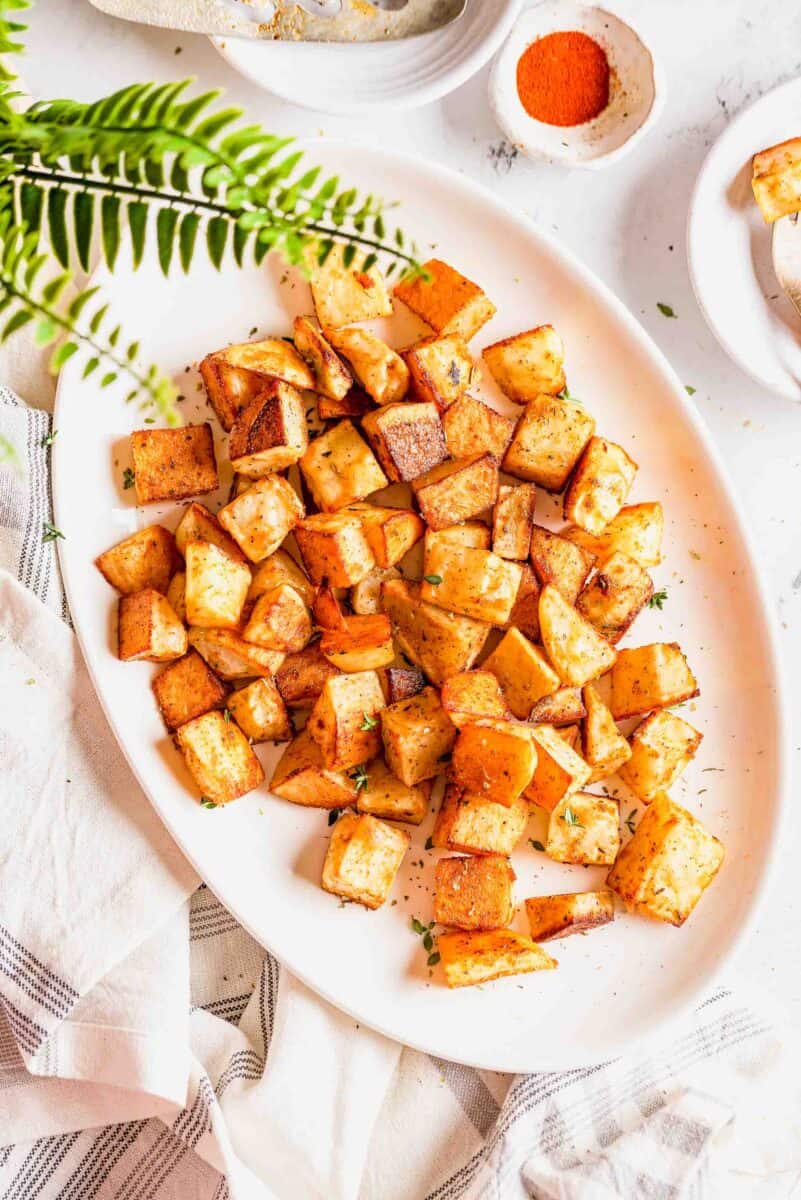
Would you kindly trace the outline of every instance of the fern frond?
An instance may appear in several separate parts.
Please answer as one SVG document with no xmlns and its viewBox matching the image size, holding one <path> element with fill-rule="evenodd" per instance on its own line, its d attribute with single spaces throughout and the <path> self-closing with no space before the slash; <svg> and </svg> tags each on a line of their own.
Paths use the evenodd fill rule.
<svg viewBox="0 0 801 1200">
<path fill-rule="evenodd" d="M 10 81 L 16 78 L 15 74 L 4 60 L 5 55 L 20 53 L 25 49 L 23 43 L 18 40 L 19 36 L 26 31 L 27 26 L 19 21 L 9 17 L 8 13 L 21 13 L 31 8 L 32 0 L 3 0 L 2 7 L 0 11 L 0 82 L 7 86 Z"/>
</svg>

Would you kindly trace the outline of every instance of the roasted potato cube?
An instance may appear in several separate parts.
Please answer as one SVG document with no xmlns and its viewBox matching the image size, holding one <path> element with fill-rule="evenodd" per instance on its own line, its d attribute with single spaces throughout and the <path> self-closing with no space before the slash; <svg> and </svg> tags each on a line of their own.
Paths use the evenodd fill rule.
<svg viewBox="0 0 801 1200">
<path fill-rule="evenodd" d="M 358 766 L 377 756 L 381 749 L 381 730 L 377 715 L 386 705 L 378 676 L 375 671 L 367 670 L 362 672 L 332 676 L 325 680 L 320 694 L 308 718 L 307 728 L 320 746 L 325 766 L 336 771 Z"/>
<path fill-rule="evenodd" d="M 678 643 L 654 643 L 649 645 L 619 651 L 612 673 L 612 695 L 611 710 L 615 719 L 647 714 L 655 709 L 668 708 L 699 695 L 699 688 Z"/>
<path fill-rule="evenodd" d="M 289 743 L 275 767 L 269 787 L 273 793 L 298 805 L 327 809 L 335 809 L 349 806 L 356 802 L 357 790 L 355 782 L 347 772 L 327 768 L 324 764 L 320 748 L 306 727 Z"/>
<path fill-rule="evenodd" d="M 236 679 L 269 676 L 276 672 L 284 660 L 283 652 L 258 646 L 247 641 L 236 631 L 223 629 L 197 629 L 189 629 L 188 641 L 217 673 L 226 679 Z"/>
<path fill-rule="evenodd" d="M 320 648 L 325 657 L 341 671 L 348 673 L 375 670 L 387 666 L 394 661 L 395 653 L 390 620 L 384 613 L 346 617 L 343 629 L 324 630 L 320 640 Z"/>
<path fill-rule="evenodd" d="M 563 739 L 569 747 L 578 753 L 581 751 L 580 740 L 580 730 L 577 724 L 558 728 L 554 731 Z"/>
<path fill-rule="evenodd" d="M 468 723 L 485 719 L 509 720 L 511 715 L 497 678 L 487 669 L 457 673 L 446 680 L 441 688 L 441 704 L 456 727 L 461 730 Z"/>
<path fill-rule="evenodd" d="M 618 801 L 610 797 L 580 791 L 572 793 L 561 800 L 551 812 L 546 845 L 546 854 L 557 862 L 585 865 L 606 865 L 614 863 L 620 847 Z"/>
<path fill-rule="evenodd" d="M 557 689 L 554 693 L 538 701 L 533 707 L 528 721 L 533 724 L 549 724 L 556 727 L 568 725 L 584 718 L 586 711 L 583 701 L 581 689 L 577 688 L 562 687 Z"/>
<path fill-rule="evenodd" d="M 411 509 L 384 507 L 366 503 L 351 505 L 348 511 L 358 516 L 365 536 L 378 566 L 384 568 L 392 566 L 401 560 L 411 548 L 423 535 L 425 527 L 420 517 Z"/>
<path fill-rule="evenodd" d="M 478 516 L 482 511 L 494 505 L 498 490 L 498 470 L 494 459 L 489 455 L 482 455 L 475 458 L 443 463 L 413 481 L 412 485 L 423 517 L 432 530 L 441 530 Z"/>
<path fill-rule="evenodd" d="M 606 888 L 597 891 L 533 897 L 524 901 L 532 940 L 539 942 L 546 941 L 578 933 L 582 933 L 614 921 L 614 900 L 612 892 Z"/>
<path fill-rule="evenodd" d="M 313 441 L 300 462 L 301 471 L 317 506 L 325 512 L 336 511 L 386 486 L 388 481 L 369 447 L 350 420 L 343 420 Z"/>
<path fill-rule="evenodd" d="M 187 545 L 190 541 L 211 543 L 227 554 L 229 558 L 243 563 L 247 562 L 238 545 L 221 526 L 216 516 L 203 504 L 193 501 L 186 508 L 175 530 L 175 543 L 181 554 L 185 555 Z M 251 486 L 249 479 L 246 485 Z"/>
<path fill-rule="evenodd" d="M 240 728 L 233 721 L 226 721 L 221 712 L 210 711 L 189 721 L 176 730 L 176 738 L 187 765 L 204 798 L 218 805 L 226 804 L 258 787 L 264 781 L 264 772 L 259 761 Z"/>
<path fill-rule="evenodd" d="M 532 643 L 513 626 L 504 636 L 483 664 L 483 670 L 494 673 L 499 682 L 506 700 L 513 715 L 522 720 L 528 720 L 535 703 L 559 688 L 560 680 L 540 648 Z"/>
<path fill-rule="evenodd" d="M 252 580 L 247 599 L 248 604 L 253 604 L 264 594 L 283 584 L 288 584 L 300 595 L 305 605 L 310 608 L 315 600 L 315 589 L 293 558 L 284 549 L 279 549 L 253 569 Z"/>
<path fill-rule="evenodd" d="M 508 447 L 515 429 L 515 420 L 503 415 L 473 396 L 466 394 L 453 402 L 441 417 L 448 453 L 455 459 L 473 458 L 478 455 L 489 454 L 498 462 L 502 459 Z"/>
<path fill-rule="evenodd" d="M 503 559 L 489 551 L 460 547 L 435 539 L 426 542 L 423 580 L 420 593 L 422 600 L 456 613 L 489 623 L 503 625 L 509 618 L 516 598 L 521 576 L 520 565 Z"/>
<path fill-rule="evenodd" d="M 617 652 L 563 597 L 555 587 L 548 585 L 543 588 L 540 596 L 539 617 L 542 642 L 547 655 L 563 683 L 569 686 L 580 687 L 608 671 L 615 663 Z"/>
<path fill-rule="evenodd" d="M 426 338 L 405 351 L 403 356 L 410 373 L 412 391 L 419 400 L 436 404 L 438 410 L 444 410 L 462 395 L 472 383 L 475 370 L 469 348 L 460 336 L 453 334 L 448 336 Z"/>
<path fill-rule="evenodd" d="M 439 545 L 447 545 L 457 548 L 479 549 L 489 551 L 491 547 L 491 533 L 488 526 L 478 521 L 470 521 L 462 524 L 454 525 L 438 531 L 427 530 L 425 534 L 425 549 Z"/>
<path fill-rule="evenodd" d="M 562 536 L 593 554 L 600 564 L 617 552 L 623 553 L 644 568 L 655 566 L 661 562 L 661 548 L 664 520 L 662 506 L 658 501 L 623 507 L 597 538 L 574 525 L 563 530 Z"/>
<path fill-rule="evenodd" d="M 653 713 L 640 723 L 631 735 L 629 758 L 619 775 L 640 800 L 648 804 L 661 792 L 669 790 L 694 756 L 702 740 L 702 734 L 676 714 L 664 709 Z"/>
<path fill-rule="evenodd" d="M 530 729 L 506 721 L 485 720 L 465 725 L 460 731 L 453 748 L 451 770 L 453 781 L 469 795 L 509 806 L 529 787 L 537 764 L 537 752 Z"/>
<path fill-rule="evenodd" d="M 382 584 L 389 579 L 401 578 L 400 572 L 394 567 L 377 567 L 361 581 L 350 589 L 350 604 L 354 613 L 358 615 L 376 615 L 383 612 L 381 597 Z"/>
<path fill-rule="evenodd" d="M 622 638 L 641 610 L 653 594 L 653 585 L 649 574 L 634 560 L 617 551 L 606 560 L 582 591 L 576 602 L 576 608 L 609 643 L 615 644 Z"/>
<path fill-rule="evenodd" d="M 306 316 L 297 316 L 293 324 L 293 334 L 295 346 L 310 368 L 314 376 L 313 388 L 319 394 L 337 401 L 343 401 L 352 389 L 353 378 L 350 372 L 339 358 L 314 322 Z"/>
<path fill-rule="evenodd" d="M 282 476 L 272 475 L 255 482 L 252 486 L 221 509 L 218 515 L 219 521 L 230 534 L 250 561 L 259 562 L 273 554 L 287 535 L 304 516 L 304 507 L 293 488 Z"/>
<path fill-rule="evenodd" d="M 679 926 L 685 921 L 721 866 L 724 856 L 724 847 L 694 816 L 663 793 L 655 799 L 640 821 L 633 836 L 623 848 L 607 879 L 607 885 L 621 897 L 628 909 Z"/>
<path fill-rule="evenodd" d="M 335 245 L 322 264 L 314 264 L 310 280 L 315 312 L 321 325 L 339 327 L 355 322 L 392 315 L 392 303 L 380 271 L 374 266 L 366 271 L 357 265 L 345 266 L 343 246 Z"/>
<path fill-rule="evenodd" d="M 323 869 L 322 886 L 326 891 L 359 903 L 370 909 L 378 909 L 389 896 L 395 877 L 410 843 L 409 833 L 367 814 L 345 813 L 337 822 L 332 831 Z"/>
<path fill-rule="evenodd" d="M 592 684 L 587 684 L 583 690 L 583 696 L 586 712 L 583 727 L 582 749 L 583 757 L 592 770 L 588 783 L 600 782 L 623 768 L 631 757 L 631 749 L 628 742 L 620 733 L 608 708 L 599 697 L 597 691 Z"/>
<path fill-rule="evenodd" d="M 544 325 L 502 340 L 484 348 L 482 355 L 487 367 L 501 390 L 512 401 L 522 404 L 534 400 L 541 395 L 556 395 L 564 391 L 566 384 L 564 369 L 564 346 L 561 338 L 551 325 Z"/>
<path fill-rule="evenodd" d="M 131 444 L 137 500 L 139 504 L 170 500 L 178 500 L 214 491 L 219 484 L 211 425 L 205 424 L 167 429 L 138 430 L 131 433 Z"/>
<path fill-rule="evenodd" d="M 306 569 L 312 581 L 318 584 L 325 582 L 334 587 L 347 587 L 357 584 L 369 574 L 377 565 L 365 533 L 359 513 L 345 512 L 315 514 L 304 519 L 295 528 L 295 537 Z"/>
<path fill-rule="evenodd" d="M 171 730 L 204 713 L 222 706 L 228 690 L 196 651 L 190 649 L 187 654 L 167 666 L 153 679 L 152 686 L 158 706 L 167 728 Z"/>
<path fill-rule="evenodd" d="M 405 402 L 386 405 L 367 414 L 362 421 L 362 428 L 388 478 L 393 481 L 409 482 L 446 460 L 448 456 L 443 429 L 438 410 L 434 404 Z"/>
<path fill-rule="evenodd" d="M 434 684 L 441 686 L 450 676 L 473 667 L 491 629 L 486 623 L 445 611 L 423 601 L 420 596 L 420 585 L 400 579 L 386 581 L 382 588 L 384 610 L 390 618 L 398 647 L 414 664 L 420 667 Z"/>
<path fill-rule="evenodd" d="M 599 536 L 624 505 L 637 471 L 637 465 L 619 445 L 599 437 L 593 437 L 587 445 L 572 477 L 565 496 L 564 507 L 565 519 L 595 536 Z"/>
<path fill-rule="evenodd" d="M 490 931 L 454 931 L 440 934 L 436 941 L 448 987 L 452 988 L 482 984 L 502 977 L 555 968 L 558 964 L 546 951 L 523 935 L 510 929 L 498 929 Z"/>
<path fill-rule="evenodd" d="M 176 615 L 183 624 L 187 624 L 185 596 L 186 592 L 186 573 L 179 570 L 172 578 L 166 592 L 166 597 Z"/>
<path fill-rule="evenodd" d="M 168 661 L 182 657 L 187 651 L 187 636 L 185 628 L 170 606 L 165 596 L 153 589 L 146 589 L 137 593 L 121 596 L 118 611 L 118 657 L 123 661 L 143 659 L 157 662 Z"/>
<path fill-rule="evenodd" d="M 273 472 L 280 471 L 299 461 L 308 448 L 308 433 L 303 400 L 300 392 L 290 385 L 277 380 L 268 380 L 264 389 L 238 416 L 230 432 L 229 455 L 234 470 L 242 476 L 258 479 Z"/>
<path fill-rule="evenodd" d="M 326 679 L 340 673 L 322 654 L 318 644 L 305 647 L 301 652 L 288 654 L 275 672 L 276 684 L 286 704 L 294 708 L 311 707 L 319 696 Z"/>
<path fill-rule="evenodd" d="M 521 580 L 509 620 L 506 624 L 507 629 L 512 627 L 516 628 L 527 637 L 532 640 L 537 640 L 539 636 L 539 602 L 540 586 L 532 569 L 528 563 L 521 563 Z"/>
<path fill-rule="evenodd" d="M 289 741 L 294 734 L 285 703 L 273 679 L 259 678 L 242 688 L 233 692 L 228 699 L 227 708 L 247 738 L 252 742 L 272 741 L 277 742 Z"/>
<path fill-rule="evenodd" d="M 317 395 L 317 416 L 321 422 L 346 417 L 362 417 L 375 409 L 375 404 L 365 391 L 355 384 L 343 399 L 338 400 L 322 395 Z"/>
<path fill-rule="evenodd" d="M 510 806 L 486 800 L 481 797 L 469 795 L 449 779 L 432 834 L 432 843 L 435 847 L 472 854 L 495 854 L 509 856 L 522 838 L 530 815 L 527 802 L 521 796 Z"/>
<path fill-rule="evenodd" d="M 568 603 L 574 605 L 595 563 L 595 556 L 584 548 L 536 524 L 531 530 L 530 545 L 530 555 L 532 567 L 540 585 L 550 584 L 556 587 Z"/>
<path fill-rule="evenodd" d="M 388 706 L 409 698 L 420 693 L 426 686 L 426 681 L 422 671 L 416 668 L 400 668 L 390 667 L 383 673 L 384 689 Z"/>
<path fill-rule="evenodd" d="M 512 891 L 515 875 L 507 858 L 495 854 L 479 857 L 442 858 L 435 867 L 434 917 L 438 924 L 469 930 L 494 930 L 509 924 L 514 914 Z"/>
<path fill-rule="evenodd" d="M 494 315 L 496 309 L 480 287 L 441 260 L 432 259 L 424 264 L 425 275 L 403 280 L 395 286 L 394 293 L 407 307 L 438 333 L 443 335 L 457 334 L 466 342 Z"/>
<path fill-rule="evenodd" d="M 302 650 L 312 635 L 312 624 L 308 610 L 302 598 L 291 585 L 283 583 L 258 597 L 243 632 L 245 640 L 270 649 L 287 652 L 296 652 Z"/>
<path fill-rule="evenodd" d="M 588 783 L 591 772 L 589 766 L 561 734 L 550 726 L 541 725 L 533 728 L 530 735 L 536 749 L 537 761 L 532 779 L 525 791 L 525 796 L 528 801 L 550 812 L 568 797 Z"/>
<path fill-rule="evenodd" d="M 181 563 L 172 533 L 160 525 L 153 525 L 137 531 L 97 557 L 95 563 L 107 582 L 121 594 L 126 595 L 150 589 L 166 594 L 172 574 Z"/>
<path fill-rule="evenodd" d="M 431 792 L 431 781 L 424 781 L 417 785 L 410 787 L 393 775 L 382 759 L 377 759 L 369 764 L 366 784 L 358 790 L 356 803 L 358 811 L 380 818 L 401 821 L 419 826 L 426 814 Z"/>
<path fill-rule="evenodd" d="M 595 420 L 580 403 L 548 395 L 540 395 L 528 402 L 518 422 L 503 461 L 503 470 L 519 478 L 538 484 L 547 490 L 556 493 L 563 491 L 572 472 L 594 432 Z"/>
<path fill-rule="evenodd" d="M 403 359 L 383 341 L 364 328 L 354 327 L 339 329 L 328 327 L 323 330 L 324 335 L 333 347 L 346 358 L 355 378 L 367 394 L 380 406 L 404 400 L 409 388 L 409 371 Z"/>
<path fill-rule="evenodd" d="M 187 620 L 190 625 L 207 628 L 238 628 L 251 580 L 251 574 L 248 566 L 238 558 L 233 559 L 211 542 L 191 541 L 185 547 L 186 576 L 185 585 L 185 605 Z"/>
<path fill-rule="evenodd" d="M 767 148 L 754 155 L 752 163 L 752 190 L 764 220 L 770 224 L 781 217 L 801 210 L 801 138 L 795 137 Z"/>
<path fill-rule="evenodd" d="M 418 694 L 384 708 L 381 714 L 381 732 L 386 762 L 390 769 L 402 782 L 411 787 L 433 777 L 442 771 L 442 762 L 450 752 L 456 739 L 457 730 L 442 706 L 439 695 L 434 688 L 426 687 Z"/>
<path fill-rule="evenodd" d="M 217 352 L 207 356 L 200 364 L 199 368 L 209 401 L 223 429 L 229 431 L 233 425 L 238 414 L 264 388 L 265 376 L 252 371 L 235 367 L 226 363 L 219 355 L 225 352 Z"/>
<path fill-rule="evenodd" d="M 515 486 L 501 485 L 493 512 L 492 551 L 505 559 L 523 561 L 529 557 L 536 497 L 536 490 L 534 484 L 523 484 Z"/>
<path fill-rule="evenodd" d="M 251 371 L 262 377 L 278 379 L 300 389 L 313 389 L 315 385 L 314 376 L 294 345 L 286 339 L 279 337 L 272 337 L 266 339 L 239 344 L 232 344 L 210 356 L 234 369 Z"/>
</svg>

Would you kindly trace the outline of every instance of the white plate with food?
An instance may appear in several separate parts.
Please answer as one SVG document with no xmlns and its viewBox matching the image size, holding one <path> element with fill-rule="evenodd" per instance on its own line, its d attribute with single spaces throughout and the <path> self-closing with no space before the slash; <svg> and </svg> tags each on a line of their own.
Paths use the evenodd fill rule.
<svg viewBox="0 0 801 1200">
<path fill-rule="evenodd" d="M 70 361 L 60 379 L 54 448 L 54 509 L 72 615 L 103 707 L 140 782 L 199 874 L 247 929 L 307 985 L 370 1027 L 445 1058 L 505 1071 L 546 1070 L 606 1059 L 656 1033 L 698 1001 L 751 928 L 781 830 L 789 745 L 771 619 L 736 503 L 711 440 L 666 360 L 619 301 L 565 250 L 494 196 L 446 169 L 386 151 L 318 144 L 309 153 L 356 186 L 399 200 L 404 229 L 479 287 L 437 267 L 370 329 L 396 349 L 433 334 L 419 313 L 447 330 L 406 360 L 416 382 L 419 425 L 403 436 L 406 408 L 377 407 L 349 393 L 355 413 L 370 407 L 361 439 L 353 423 L 336 421 L 304 453 L 305 501 L 330 508 L 351 500 L 376 505 L 385 473 L 435 472 L 417 481 L 417 505 L 432 532 L 422 565 L 419 543 L 368 622 L 344 623 L 334 596 L 317 597 L 314 620 L 323 633 L 301 656 L 284 661 L 264 627 L 302 646 L 311 586 L 284 557 L 262 559 L 299 518 L 297 493 L 278 476 L 251 478 L 306 445 L 292 385 L 271 383 L 237 418 L 230 367 L 244 362 L 308 383 L 288 342 L 224 353 L 206 362 L 206 378 L 236 435 L 231 447 L 209 406 L 198 362 L 228 344 L 293 335 L 293 319 L 313 311 L 309 285 L 278 262 L 216 272 L 199 257 L 188 274 L 163 279 L 153 252 L 137 270 L 100 275 L 118 319 L 182 383 L 186 449 L 164 444 L 123 392 L 101 391 Z M 150 687 L 173 667 L 117 658 L 117 594 L 93 563 L 105 550 L 154 523 L 182 528 L 196 624 L 232 604 L 234 620 L 254 574 L 245 649 L 196 629 L 191 642 L 220 670 L 267 677 L 255 690 L 222 697 L 244 679 L 220 683 L 194 659 L 159 695 L 166 716 L 217 705 L 183 725 L 188 768 L 165 728 Z M 318 583 L 327 574 L 335 586 L 388 560 L 424 530 L 414 512 L 369 522 L 362 508 L 343 523 L 312 515 L 295 527 L 295 551 Z M 367 390 L 386 401 L 405 388 L 401 361 L 340 321 L 364 314 L 365 293 L 384 308 L 379 283 L 335 279 L 322 323 Z M 283 769 L 279 789 L 294 802 L 269 794 L 267 779 L 285 749 L 257 743 L 253 751 L 238 729 L 288 737 L 276 699 L 315 705 L 308 775 Z M 410 662 L 446 684 L 385 709 L 383 611 Z M 186 634 L 161 596 L 126 604 L 125 653 L 149 652 L 142 614 L 153 615 L 168 656 L 179 654 Z M 142 570 L 121 579 L 119 555 L 103 560 L 107 576 L 123 586 L 167 588 L 168 574 L 181 566 L 168 534 L 159 533 Z M 198 498 L 216 511 L 222 505 L 221 528 L 185 501 L 136 504 L 137 492 L 182 494 L 215 486 L 210 421 L 222 487 Z M 564 526 L 557 489 L 580 456 L 567 499 L 570 519 L 597 530 L 624 503 L 604 537 L 574 531 L 569 541 L 550 537 Z M 477 621 L 503 623 L 513 602 L 518 633 L 507 635 L 480 676 L 450 676 L 481 662 L 497 635 Z M 656 717 L 633 740 L 627 782 L 604 775 L 628 754 L 605 702 L 626 734 L 653 707 Z M 507 926 L 512 855 L 515 934 L 446 932 L 445 923 Z M 427 782 L 450 758 L 455 787 L 443 814 Z M 504 451 L 504 494 L 495 530 L 481 529 Z M 617 653 L 613 691 L 575 692 L 583 680 L 607 669 Z M 233 752 L 236 768 L 220 775 L 205 758 L 209 744 Z M 333 662 L 361 670 L 326 682 L 305 667 Z M 232 509 L 229 458 L 251 473 Z M 453 319 L 467 336 L 475 330 L 468 353 L 455 342 L 438 358 Z M 618 840 L 632 847 L 615 868 L 617 900 L 605 888 Z M 435 865 L 454 849 L 477 855 L 440 870 L 436 915 Z M 264 404 L 284 415 L 278 459 Z M 337 393 L 337 355 L 314 385 Z M 392 677 L 393 698 L 422 684 L 407 673 Z M 305 804 L 360 804 L 331 825 L 327 809 Z M 683 926 L 625 911 L 620 896 Z M 465 521 L 456 550 L 440 526 Z M 430 466 L 442 458 L 442 434 L 460 466 Z M 385 784 L 382 747 L 402 786 Z M 528 638 L 541 617 L 545 655 Z M 680 835 L 671 848 L 661 842 L 665 821 Z M 506 969 L 527 972 L 468 987 Z M 370 609 L 370 596 L 351 594 L 355 610 Z M 550 939 L 563 926 L 589 934 Z M 181 611 L 180 576 L 168 593 Z M 335 395 L 323 402 L 327 415 L 341 411 Z M 555 432 L 543 455 L 543 422 Z"/>
<path fill-rule="evenodd" d="M 772 227 L 762 217 L 752 189 L 752 167 L 754 155 L 789 139 L 801 137 L 801 79 L 790 80 L 758 99 L 729 124 L 710 150 L 698 175 L 689 209 L 687 239 L 689 267 L 696 298 L 713 332 L 731 358 L 754 379 L 776 393 L 796 402 L 801 398 L 801 318 L 780 287 L 773 266 L 771 248 Z"/>
</svg>

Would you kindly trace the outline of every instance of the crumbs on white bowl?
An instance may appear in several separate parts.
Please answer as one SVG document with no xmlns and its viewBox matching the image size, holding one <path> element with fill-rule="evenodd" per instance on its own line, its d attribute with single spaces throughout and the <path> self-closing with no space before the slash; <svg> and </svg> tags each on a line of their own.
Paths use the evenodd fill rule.
<svg viewBox="0 0 801 1200">
<path fill-rule="evenodd" d="M 632 148 L 658 118 L 665 97 L 662 73 L 645 43 L 630 25 L 605 8 L 563 0 L 547 0 L 522 14 L 496 59 L 489 82 L 490 102 L 497 121 L 515 147 L 524 154 L 567 166 L 597 168 L 611 164 Z"/>
</svg>

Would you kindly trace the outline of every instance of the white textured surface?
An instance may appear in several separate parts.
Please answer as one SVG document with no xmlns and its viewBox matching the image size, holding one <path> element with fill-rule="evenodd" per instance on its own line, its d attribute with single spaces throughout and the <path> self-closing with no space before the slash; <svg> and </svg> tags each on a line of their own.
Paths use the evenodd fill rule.
<svg viewBox="0 0 801 1200">
<path fill-rule="evenodd" d="M 486 104 L 487 69 L 443 101 L 412 113 L 329 120 L 279 102 L 235 76 L 204 39 L 128 25 L 106 18 L 75 0 L 48 0 L 34 9 L 26 81 L 35 95 L 71 94 L 88 97 L 136 79 L 199 75 L 204 85 L 219 84 L 255 118 L 279 132 L 312 135 L 322 132 L 380 145 L 390 144 L 443 161 L 485 183 L 555 232 L 592 267 L 639 317 L 671 359 L 684 382 L 697 388 L 694 399 L 725 457 L 757 539 L 782 626 L 786 664 L 796 710 L 801 709 L 801 588 L 801 522 L 797 514 L 801 473 L 801 413 L 798 406 L 768 394 L 730 363 L 710 333 L 693 299 L 684 254 L 684 223 L 694 177 L 709 146 L 734 113 L 778 82 L 801 73 L 797 12 L 779 0 L 675 0 L 669 5 L 623 0 L 615 6 L 622 15 L 632 17 L 659 53 L 666 72 L 668 95 L 663 118 L 653 133 L 626 161 L 594 177 L 511 158 Z M 740 960 L 740 972 L 766 985 L 801 1024 L 801 942 L 795 931 L 801 916 L 797 829 L 777 878 L 773 901 L 756 936 Z M 664 319 L 656 309 L 657 300 L 673 305 L 679 319 Z"/>
</svg>

